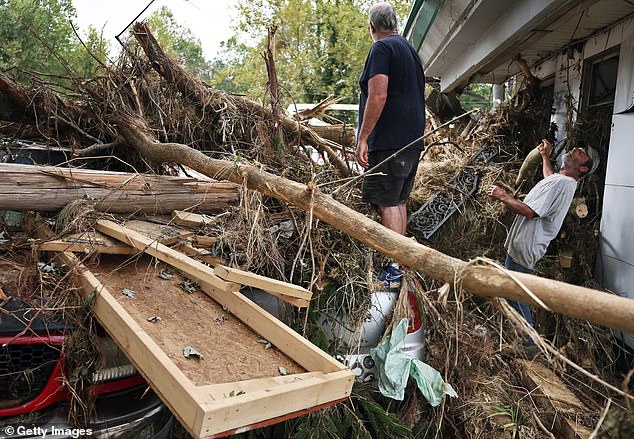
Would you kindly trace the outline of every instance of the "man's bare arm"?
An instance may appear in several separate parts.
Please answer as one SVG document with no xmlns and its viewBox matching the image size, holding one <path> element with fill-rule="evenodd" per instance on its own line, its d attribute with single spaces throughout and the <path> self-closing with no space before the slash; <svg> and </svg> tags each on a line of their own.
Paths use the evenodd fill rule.
<svg viewBox="0 0 634 439">
<path fill-rule="evenodd" d="M 542 156 L 542 164 L 544 178 L 554 174 L 554 171 L 550 159 L 550 155 L 553 149 L 553 145 L 547 140 L 543 139 L 541 144 L 537 147 L 539 151 Z"/>
<path fill-rule="evenodd" d="M 362 125 L 359 131 L 358 142 L 356 156 L 358 162 L 364 167 L 368 167 L 367 157 L 368 151 L 368 146 L 367 142 L 369 136 L 374 129 L 382 113 L 387 97 L 389 77 L 383 74 L 377 74 L 368 80 L 368 98 L 366 104 Z"/>
<path fill-rule="evenodd" d="M 490 187 L 488 192 L 491 197 L 500 201 L 506 205 L 511 211 L 515 213 L 526 217 L 532 219 L 538 216 L 529 206 L 522 202 L 514 198 L 501 188 L 494 185 Z"/>
</svg>

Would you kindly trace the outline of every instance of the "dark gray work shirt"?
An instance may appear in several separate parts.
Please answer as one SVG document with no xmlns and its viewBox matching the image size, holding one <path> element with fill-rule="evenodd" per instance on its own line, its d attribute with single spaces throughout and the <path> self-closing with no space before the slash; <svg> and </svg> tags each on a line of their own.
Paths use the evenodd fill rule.
<svg viewBox="0 0 634 439">
<path fill-rule="evenodd" d="M 387 100 L 381 115 L 374 129 L 368 139 L 369 151 L 374 151 L 401 148 L 423 135 L 425 126 L 425 103 L 424 99 L 425 79 L 422 65 L 419 57 L 412 45 L 400 35 L 392 35 L 375 42 L 371 48 L 359 81 L 360 89 L 359 128 L 361 128 L 368 95 L 368 80 L 379 73 L 389 76 Z M 411 149 L 424 149 L 422 141 Z"/>
</svg>

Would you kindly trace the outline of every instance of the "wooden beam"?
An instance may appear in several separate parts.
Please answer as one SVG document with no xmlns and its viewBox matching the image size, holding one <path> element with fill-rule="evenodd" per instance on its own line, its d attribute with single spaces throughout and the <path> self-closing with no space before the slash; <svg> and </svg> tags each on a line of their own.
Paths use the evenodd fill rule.
<svg viewBox="0 0 634 439">
<path fill-rule="evenodd" d="M 587 439 L 593 431 L 575 421 L 580 418 L 588 418 L 595 414 L 585 406 L 560 378 L 549 368 L 536 361 L 517 359 L 516 361 L 524 386 L 528 389 L 531 399 L 536 402 L 537 406 L 543 409 L 544 425 L 551 425 L 558 438 L 569 439 Z"/>
<path fill-rule="evenodd" d="M 179 225 L 189 227 L 200 227 L 210 223 L 214 220 L 211 217 L 191 212 L 178 210 L 174 210 L 172 213 L 172 222 Z"/>
<path fill-rule="evenodd" d="M 192 239 L 194 246 L 206 248 L 214 246 L 218 241 L 217 237 L 208 236 L 196 235 L 192 237 Z"/>
<path fill-rule="evenodd" d="M 220 212 L 238 203 L 239 197 L 239 185 L 227 182 L 199 180 L 190 178 L 91 170 L 87 169 L 0 163 L 0 210 L 58 211 L 72 201 L 84 199 L 93 200 L 95 210 L 119 213 L 141 212 L 146 213 L 169 213 L 176 209 L 192 208 L 202 212 Z"/>
<path fill-rule="evenodd" d="M 186 273 L 191 277 L 198 281 L 204 281 L 220 291 L 229 292 L 236 289 L 236 286 L 221 279 L 215 275 L 211 269 L 202 263 L 186 256 L 181 253 L 130 229 L 121 226 L 109 220 L 99 220 L 96 224 L 96 229 L 131 246 L 149 254 L 164 262 L 165 262 Z"/>
<path fill-rule="evenodd" d="M 348 396 L 354 382 L 354 374 L 347 369 L 327 374 L 259 390 L 208 403 L 201 404 L 202 413 L 198 420 L 197 430 L 204 436 L 231 429 L 256 423 L 264 419 L 276 418 L 281 413 L 290 413 L 338 399 Z"/>
<path fill-rule="evenodd" d="M 186 241 L 178 244 L 175 248 L 179 251 L 187 255 L 213 266 L 220 264 L 224 264 L 225 262 L 222 258 L 209 255 L 207 251 L 200 249 L 196 248 L 191 245 Z"/>
<path fill-rule="evenodd" d="M 214 273 L 221 278 L 229 282 L 233 282 L 261 289 L 286 301 L 291 301 L 298 306 L 308 306 L 312 297 L 312 293 L 308 290 L 299 286 L 234 268 L 227 267 L 222 265 L 216 265 L 214 269 Z"/>
</svg>

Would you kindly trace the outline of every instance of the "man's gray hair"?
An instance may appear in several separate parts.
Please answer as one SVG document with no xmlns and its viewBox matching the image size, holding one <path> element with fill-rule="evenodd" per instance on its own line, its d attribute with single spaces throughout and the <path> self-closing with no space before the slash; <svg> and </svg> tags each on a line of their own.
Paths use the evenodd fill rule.
<svg viewBox="0 0 634 439">
<path fill-rule="evenodd" d="M 396 32 L 398 30 L 397 17 L 394 8 L 388 3 L 377 3 L 371 7 L 369 14 L 369 20 L 373 27 L 378 31 L 392 31 Z"/>
</svg>

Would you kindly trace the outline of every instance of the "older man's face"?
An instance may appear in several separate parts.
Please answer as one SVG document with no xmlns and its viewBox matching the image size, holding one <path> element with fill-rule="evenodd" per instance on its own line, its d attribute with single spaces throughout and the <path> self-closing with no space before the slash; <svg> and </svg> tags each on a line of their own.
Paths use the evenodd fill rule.
<svg viewBox="0 0 634 439">
<path fill-rule="evenodd" d="M 582 165 L 587 162 L 590 157 L 587 153 L 585 149 L 579 147 L 575 147 L 566 153 L 563 158 L 564 161 L 568 167 L 573 167 L 577 169 Z"/>
</svg>

